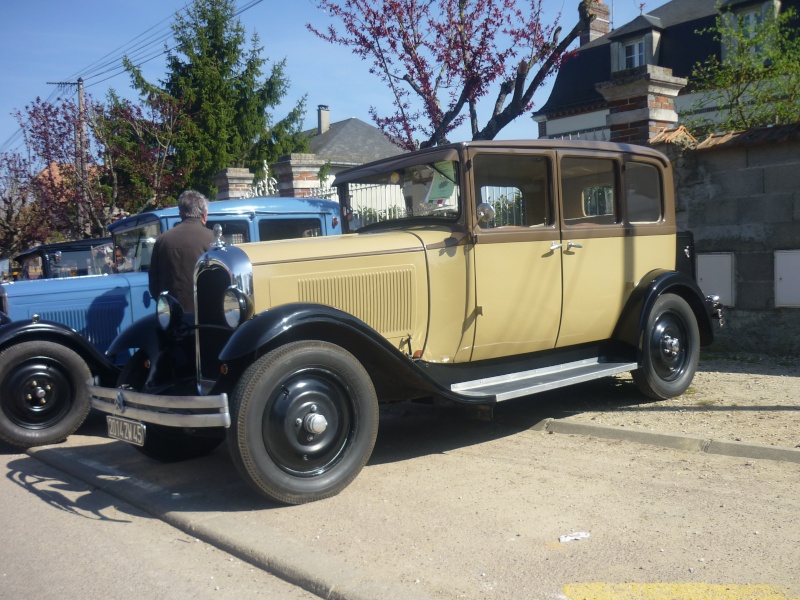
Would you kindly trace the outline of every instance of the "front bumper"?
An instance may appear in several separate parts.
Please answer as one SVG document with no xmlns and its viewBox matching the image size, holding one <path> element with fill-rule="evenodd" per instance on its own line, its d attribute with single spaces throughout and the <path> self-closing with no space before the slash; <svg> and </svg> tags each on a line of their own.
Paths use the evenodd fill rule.
<svg viewBox="0 0 800 600">
<path fill-rule="evenodd" d="M 87 384 L 91 399 L 91 404 L 94 409 L 123 418 L 170 427 L 183 428 L 198 428 L 229 427 L 231 423 L 227 394 L 200 396 L 171 396 L 142 393 L 129 389 L 99 387 L 91 379 Z"/>
</svg>

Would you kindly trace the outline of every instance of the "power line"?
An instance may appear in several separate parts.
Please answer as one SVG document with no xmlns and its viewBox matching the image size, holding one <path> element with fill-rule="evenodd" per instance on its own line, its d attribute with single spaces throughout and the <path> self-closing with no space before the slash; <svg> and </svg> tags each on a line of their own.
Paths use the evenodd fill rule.
<svg viewBox="0 0 800 600">
<path fill-rule="evenodd" d="M 175 50 L 176 45 L 157 51 L 151 51 L 155 45 L 167 42 L 172 36 L 172 20 L 180 13 L 188 12 L 190 5 L 186 4 L 183 8 L 157 23 L 121 46 L 109 52 L 62 81 L 70 81 L 80 77 L 85 81 L 110 74 L 106 77 L 86 84 L 85 87 L 93 87 L 127 72 L 121 60 L 127 56 L 138 67 Z M 22 129 L 20 128 L 0 145 L 0 152 L 10 151 L 11 145 L 22 140 Z M 262 0 L 247 0 L 243 5 L 234 10 L 234 17 L 238 16 L 264 1 Z M 50 102 L 59 90 L 54 90 L 45 102 Z M 160 27 L 166 22 L 171 22 L 167 27 Z M 18 143 L 13 150 L 20 148 Z M 159 27 L 158 31 L 148 34 Z"/>
</svg>

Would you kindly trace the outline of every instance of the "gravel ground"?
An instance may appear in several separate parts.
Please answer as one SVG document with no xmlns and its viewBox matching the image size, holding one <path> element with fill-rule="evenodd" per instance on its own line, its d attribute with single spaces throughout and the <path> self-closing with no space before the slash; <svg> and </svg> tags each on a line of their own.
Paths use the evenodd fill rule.
<svg viewBox="0 0 800 600">
<path fill-rule="evenodd" d="M 566 420 L 670 433 L 697 435 L 716 440 L 727 440 L 791 448 L 800 448 L 800 359 L 747 354 L 743 355 L 703 355 L 693 383 L 684 395 L 665 401 L 649 401 L 637 391 L 629 373 L 592 384 L 588 384 L 576 410 L 569 410 Z M 608 386 L 616 388 L 612 394 Z"/>
</svg>

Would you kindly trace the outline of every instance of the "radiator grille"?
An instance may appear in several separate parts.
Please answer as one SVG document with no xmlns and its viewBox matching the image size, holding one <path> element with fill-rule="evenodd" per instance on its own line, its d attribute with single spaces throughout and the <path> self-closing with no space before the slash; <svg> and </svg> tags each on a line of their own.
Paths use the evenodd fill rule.
<svg viewBox="0 0 800 600">
<path fill-rule="evenodd" d="M 97 300 L 87 309 L 83 308 L 47 310 L 43 310 L 39 314 L 42 319 L 49 320 L 64 324 L 78 332 L 103 353 L 120 331 L 120 326 L 125 316 L 125 304 L 121 302 L 102 302 Z"/>
<path fill-rule="evenodd" d="M 359 318 L 384 335 L 400 334 L 408 332 L 412 325 L 412 304 L 413 280 L 411 267 L 402 269 L 391 269 L 381 272 L 355 273 L 332 277 L 324 277 L 301 279 L 298 283 L 299 301 L 318 303 L 335 307 Z"/>
</svg>

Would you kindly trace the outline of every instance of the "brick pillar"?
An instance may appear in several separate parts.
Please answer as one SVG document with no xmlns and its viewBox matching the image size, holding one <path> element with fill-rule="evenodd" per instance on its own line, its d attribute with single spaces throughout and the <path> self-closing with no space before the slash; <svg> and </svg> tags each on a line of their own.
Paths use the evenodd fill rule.
<svg viewBox="0 0 800 600">
<path fill-rule="evenodd" d="M 647 144 L 648 140 L 654 137 L 664 128 L 674 127 L 678 121 L 678 116 L 675 110 L 674 101 L 679 92 L 688 83 L 686 78 L 673 77 L 671 69 L 650 65 L 613 73 L 610 81 L 597 84 L 596 88 L 608 102 L 610 111 L 605 120 L 610 129 L 610 141 L 615 142 L 638 144 Z"/>
<path fill-rule="evenodd" d="M 283 197 L 312 197 L 320 185 L 319 178 L 319 172 L 326 162 L 321 160 L 314 154 L 302 154 L 296 153 L 281 157 L 279 161 L 270 166 L 271 171 L 278 181 L 279 195 Z"/>
<path fill-rule="evenodd" d="M 254 176 L 247 168 L 229 168 L 219 171 L 215 176 L 213 182 L 218 191 L 215 200 L 220 200 L 246 198 L 250 194 Z"/>
</svg>

